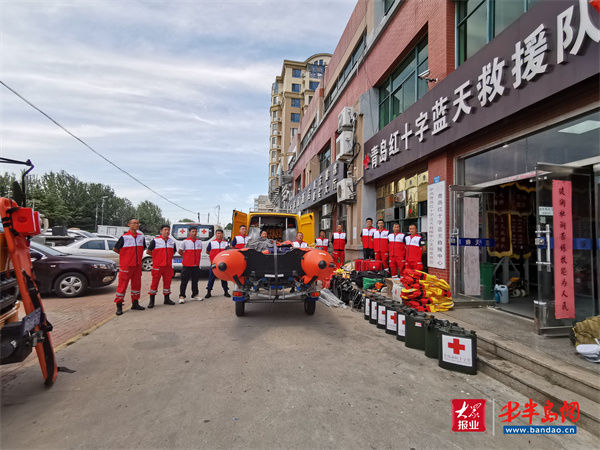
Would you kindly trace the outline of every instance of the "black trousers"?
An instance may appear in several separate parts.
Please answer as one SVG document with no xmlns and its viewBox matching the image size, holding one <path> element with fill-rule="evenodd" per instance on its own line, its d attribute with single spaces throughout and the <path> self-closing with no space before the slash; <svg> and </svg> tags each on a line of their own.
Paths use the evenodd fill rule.
<svg viewBox="0 0 600 450">
<path fill-rule="evenodd" d="M 187 267 L 183 266 L 181 274 L 180 297 L 185 297 L 185 294 L 188 282 L 191 281 L 192 297 L 198 296 L 199 290 L 198 285 L 200 277 L 200 268 L 197 266 L 191 267 Z"/>
<path fill-rule="evenodd" d="M 368 260 L 374 260 L 375 258 L 375 254 L 374 249 L 363 249 L 363 259 Z"/>
</svg>

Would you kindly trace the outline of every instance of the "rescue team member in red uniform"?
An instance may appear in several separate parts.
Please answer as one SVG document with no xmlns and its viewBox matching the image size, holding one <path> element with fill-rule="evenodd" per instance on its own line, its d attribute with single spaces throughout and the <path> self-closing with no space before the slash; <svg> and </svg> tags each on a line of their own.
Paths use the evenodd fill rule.
<svg viewBox="0 0 600 450">
<path fill-rule="evenodd" d="M 321 230 L 319 234 L 319 236 L 316 240 L 315 248 L 321 250 L 328 252 L 329 241 L 325 236 L 325 232 Z"/>
<path fill-rule="evenodd" d="M 372 218 L 366 218 L 366 226 L 362 229 L 361 234 L 363 250 L 363 258 L 367 260 L 371 260 L 375 259 L 375 256 L 373 244 L 373 234 L 376 229 L 372 226 L 373 222 Z"/>
<path fill-rule="evenodd" d="M 241 249 L 245 248 L 249 240 L 249 238 L 247 235 L 247 229 L 245 225 L 240 225 L 239 230 L 240 234 L 233 239 L 232 243 L 232 247 L 237 249 Z"/>
<path fill-rule="evenodd" d="M 122 315 L 122 306 L 127 288 L 131 280 L 131 288 L 132 310 L 144 310 L 145 308 L 139 304 L 141 284 L 142 264 L 143 255 L 145 248 L 145 241 L 143 233 L 138 233 L 139 223 L 138 219 L 131 219 L 128 223 L 129 231 L 119 238 L 113 249 L 119 256 L 119 270 L 118 283 L 115 301 L 117 308 L 116 315 Z"/>
<path fill-rule="evenodd" d="M 337 227 L 337 231 L 333 233 L 332 237 L 333 251 L 333 256 L 334 262 L 339 269 L 345 262 L 345 246 L 347 242 L 346 234 L 343 230 L 342 225 L 338 224 Z"/>
<path fill-rule="evenodd" d="M 417 234 L 417 226 L 414 224 L 410 224 L 409 229 L 410 235 L 406 236 L 405 240 L 406 248 L 406 268 L 423 271 L 422 256 L 425 249 L 426 242 L 421 236 Z"/>
<path fill-rule="evenodd" d="M 375 255 L 375 260 L 383 261 L 383 266 L 386 270 L 388 268 L 389 250 L 389 243 L 388 239 L 389 231 L 384 228 L 385 224 L 383 220 L 379 219 L 377 223 L 378 229 L 373 232 L 373 244 Z"/>
<path fill-rule="evenodd" d="M 202 241 L 197 238 L 197 227 L 190 227 L 187 238 L 183 242 L 178 252 L 182 257 L 182 268 L 180 289 L 179 302 L 180 304 L 185 302 L 187 285 L 191 279 L 191 300 L 203 300 L 198 297 L 199 293 L 198 285 L 200 276 L 200 270 L 199 266 L 201 261 L 202 245 Z"/>
<path fill-rule="evenodd" d="M 209 270 L 209 279 L 207 287 L 207 293 L 204 298 L 210 298 L 216 277 L 213 272 L 212 268 L 212 264 L 215 257 L 221 252 L 227 249 L 229 245 L 227 241 L 223 239 L 223 231 L 220 229 L 216 231 L 216 239 L 209 242 L 206 251 L 209 255 L 211 266 Z M 221 284 L 224 291 L 224 297 L 231 297 L 228 291 L 228 285 L 225 280 L 221 280 Z"/>
<path fill-rule="evenodd" d="M 308 244 L 307 243 L 303 241 L 303 233 L 299 232 L 298 232 L 296 237 L 296 241 L 294 241 L 292 242 L 293 248 L 307 248 L 308 246 Z"/>
<path fill-rule="evenodd" d="M 155 303 L 155 297 L 157 293 L 158 285 L 161 277 L 163 281 L 163 293 L 165 305 L 172 305 L 176 304 L 170 298 L 170 286 L 174 273 L 172 265 L 173 256 L 176 251 L 176 243 L 170 236 L 170 225 L 163 225 L 160 230 L 160 235 L 154 238 L 150 243 L 145 253 L 152 256 L 152 280 L 149 292 L 150 298 L 148 308 L 153 308 Z"/>
<path fill-rule="evenodd" d="M 388 234 L 389 246 L 389 264 L 392 277 L 397 277 L 401 276 L 404 270 L 405 262 L 405 234 L 401 232 L 399 224 L 395 223 L 393 226 L 393 233 Z"/>
</svg>

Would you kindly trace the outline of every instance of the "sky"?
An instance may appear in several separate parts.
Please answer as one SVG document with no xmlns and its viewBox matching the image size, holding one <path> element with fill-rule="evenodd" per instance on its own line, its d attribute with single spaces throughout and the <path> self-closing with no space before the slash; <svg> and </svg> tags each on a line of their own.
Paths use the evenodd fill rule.
<svg viewBox="0 0 600 450">
<path fill-rule="evenodd" d="M 229 223 L 232 209 L 249 210 L 255 196 L 267 193 L 270 89 L 276 75 L 280 74 L 283 59 L 303 60 L 316 53 L 333 52 L 357 0 L 210 0 L 184 1 L 90 0 L 54 1 L 0 0 L 0 79 L 105 156 L 172 201 L 200 215 L 202 222 L 215 222 L 219 204 L 221 224 Z M 109 184 L 119 196 L 128 198 L 135 204 L 147 200 L 157 203 L 172 222 L 197 216 L 170 204 L 122 174 L 0 85 L 0 156 L 20 160 L 32 159 L 35 174 L 64 170 L 84 181 Z M 13 166 L 1 166 L 0 172 L 20 170 Z"/>
</svg>

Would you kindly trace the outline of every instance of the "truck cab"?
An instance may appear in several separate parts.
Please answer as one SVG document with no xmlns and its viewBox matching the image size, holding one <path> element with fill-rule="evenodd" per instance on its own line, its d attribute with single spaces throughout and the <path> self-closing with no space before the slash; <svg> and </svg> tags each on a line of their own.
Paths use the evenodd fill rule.
<svg viewBox="0 0 600 450">
<path fill-rule="evenodd" d="M 279 242 L 292 241 L 296 239 L 297 232 L 302 232 L 304 241 L 309 245 L 315 244 L 314 219 L 314 213 L 300 215 L 288 213 L 268 212 L 255 212 L 245 213 L 240 211 L 234 210 L 232 220 L 232 238 L 239 235 L 239 229 L 241 225 L 245 225 L 248 231 L 248 235 L 250 239 L 258 238 L 263 230 L 267 231 L 268 238 Z"/>
</svg>

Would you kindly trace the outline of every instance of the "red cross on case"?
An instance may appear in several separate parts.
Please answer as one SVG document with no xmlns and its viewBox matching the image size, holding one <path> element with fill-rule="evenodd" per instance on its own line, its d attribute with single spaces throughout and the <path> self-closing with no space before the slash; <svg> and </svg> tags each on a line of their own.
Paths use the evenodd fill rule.
<svg viewBox="0 0 600 450">
<path fill-rule="evenodd" d="M 451 342 L 453 343 L 448 343 L 448 348 L 449 348 L 453 349 L 453 353 L 457 355 L 460 354 L 461 349 L 462 350 L 465 350 L 466 347 L 464 345 L 460 344 L 460 340 L 457 338 L 456 338 Z"/>
<path fill-rule="evenodd" d="M 391 320 L 395 323 L 397 323 L 397 319 L 396 314 L 391 314 L 393 315 L 390 315 Z"/>
</svg>

